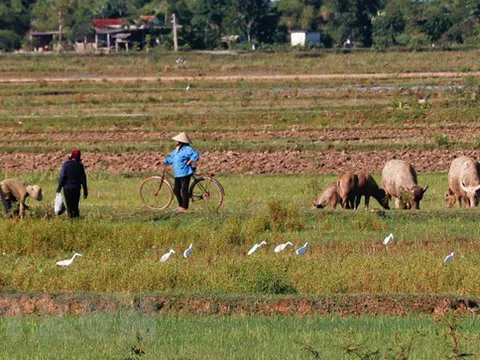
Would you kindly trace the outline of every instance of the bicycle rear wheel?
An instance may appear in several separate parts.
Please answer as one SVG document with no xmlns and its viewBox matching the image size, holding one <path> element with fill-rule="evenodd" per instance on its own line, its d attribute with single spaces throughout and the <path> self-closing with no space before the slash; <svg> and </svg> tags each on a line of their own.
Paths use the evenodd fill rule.
<svg viewBox="0 0 480 360">
<path fill-rule="evenodd" d="M 173 199 L 173 191 L 172 186 L 169 181 L 164 178 L 157 176 L 152 176 L 145 179 L 140 186 L 140 197 L 145 206 L 151 209 L 156 210 L 162 210 L 167 208 L 171 203 Z"/>
<path fill-rule="evenodd" d="M 196 179 L 192 184 L 189 191 L 190 199 L 194 206 L 205 210 L 209 210 L 216 211 L 223 205 L 224 197 L 224 190 L 222 186 L 216 179 L 209 177 L 202 176 Z"/>
</svg>

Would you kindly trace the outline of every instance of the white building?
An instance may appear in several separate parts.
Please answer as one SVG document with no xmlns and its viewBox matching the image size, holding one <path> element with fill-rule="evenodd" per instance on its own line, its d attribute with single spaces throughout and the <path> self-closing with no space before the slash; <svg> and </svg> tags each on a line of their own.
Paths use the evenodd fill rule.
<svg viewBox="0 0 480 360">
<path fill-rule="evenodd" d="M 317 32 L 295 31 L 291 31 L 291 45 L 294 46 L 305 46 L 307 42 L 311 43 L 315 45 L 320 43 L 320 38 L 321 40 L 320 34 L 321 33 Z"/>
</svg>

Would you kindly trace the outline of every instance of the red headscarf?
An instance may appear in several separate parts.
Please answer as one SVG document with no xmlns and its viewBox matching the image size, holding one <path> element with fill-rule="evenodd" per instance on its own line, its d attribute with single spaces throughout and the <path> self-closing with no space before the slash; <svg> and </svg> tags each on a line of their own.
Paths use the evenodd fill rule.
<svg viewBox="0 0 480 360">
<path fill-rule="evenodd" d="M 74 149 L 71 153 L 70 157 L 75 160 L 80 161 L 81 157 L 81 153 L 80 150 L 76 149 Z"/>
</svg>

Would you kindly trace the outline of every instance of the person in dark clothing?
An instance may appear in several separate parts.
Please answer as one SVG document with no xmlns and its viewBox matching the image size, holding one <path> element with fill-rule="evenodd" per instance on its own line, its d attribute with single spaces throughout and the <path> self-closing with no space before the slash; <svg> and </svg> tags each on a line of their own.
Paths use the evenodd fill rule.
<svg viewBox="0 0 480 360">
<path fill-rule="evenodd" d="M 71 218 L 77 218 L 80 216 L 79 211 L 79 204 L 82 187 L 84 199 L 87 199 L 88 195 L 87 181 L 84 167 L 81 161 L 81 152 L 78 150 L 73 150 L 68 160 L 63 164 L 59 178 L 59 183 L 57 189 L 57 193 L 60 193 L 63 187 L 64 194 L 68 215 Z"/>
</svg>

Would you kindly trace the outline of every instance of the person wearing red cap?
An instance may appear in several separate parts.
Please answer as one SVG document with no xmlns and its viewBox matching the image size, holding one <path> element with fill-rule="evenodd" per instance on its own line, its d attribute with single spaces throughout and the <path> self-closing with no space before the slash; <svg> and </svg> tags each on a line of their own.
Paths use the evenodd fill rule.
<svg viewBox="0 0 480 360">
<path fill-rule="evenodd" d="M 83 188 L 84 199 L 87 199 L 88 195 L 88 191 L 86 175 L 84 167 L 81 161 L 81 152 L 78 150 L 73 150 L 68 160 L 63 164 L 59 178 L 59 181 L 57 189 L 57 193 L 60 193 L 63 187 L 64 194 L 68 215 L 71 218 L 77 218 L 80 216 L 79 211 L 79 205 L 81 190 Z"/>
</svg>

